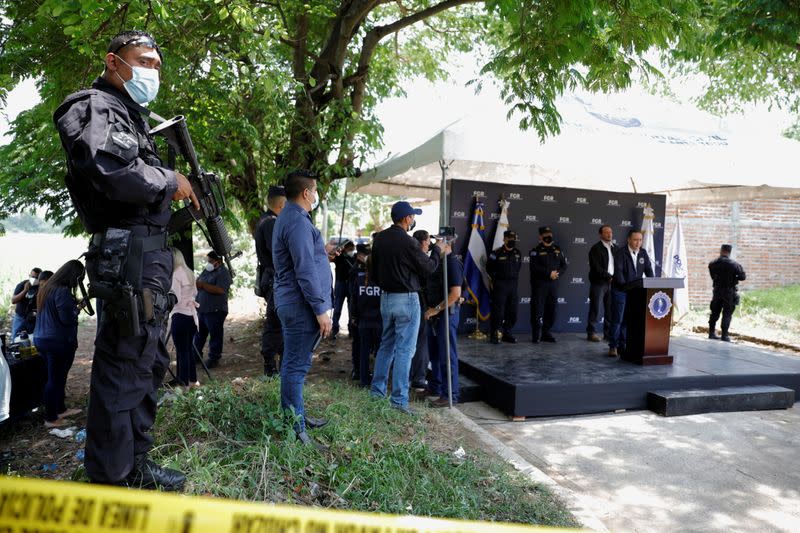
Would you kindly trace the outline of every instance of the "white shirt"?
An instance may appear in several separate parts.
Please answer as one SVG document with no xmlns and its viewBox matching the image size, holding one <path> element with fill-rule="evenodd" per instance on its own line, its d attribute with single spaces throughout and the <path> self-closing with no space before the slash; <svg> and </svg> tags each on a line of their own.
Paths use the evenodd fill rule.
<svg viewBox="0 0 800 533">
<path fill-rule="evenodd" d="M 637 260 L 638 250 L 637 251 L 633 251 L 629 246 L 628 248 L 629 252 L 631 255 L 633 261 L 634 267 L 636 270 L 638 268 L 637 264 Z M 642 277 L 643 278 L 647 277 L 646 276 L 645 272 L 643 270 Z"/>
<path fill-rule="evenodd" d="M 601 240 L 602 244 L 604 245 L 608 252 L 608 260 L 607 271 L 609 275 L 613 276 L 614 272 L 614 262 L 612 250 L 612 242 L 606 242 Z"/>
</svg>

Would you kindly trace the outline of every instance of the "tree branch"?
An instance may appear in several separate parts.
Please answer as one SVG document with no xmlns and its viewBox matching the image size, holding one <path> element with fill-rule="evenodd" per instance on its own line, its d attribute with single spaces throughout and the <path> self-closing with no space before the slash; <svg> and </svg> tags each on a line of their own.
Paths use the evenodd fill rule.
<svg viewBox="0 0 800 533">
<path fill-rule="evenodd" d="M 443 11 L 462 5 L 473 3 L 479 3 L 484 0 L 446 0 L 415 13 L 402 18 L 388 25 L 376 27 L 373 31 L 377 31 L 378 41 L 387 35 L 396 32 L 419 21 L 429 18 Z"/>
</svg>

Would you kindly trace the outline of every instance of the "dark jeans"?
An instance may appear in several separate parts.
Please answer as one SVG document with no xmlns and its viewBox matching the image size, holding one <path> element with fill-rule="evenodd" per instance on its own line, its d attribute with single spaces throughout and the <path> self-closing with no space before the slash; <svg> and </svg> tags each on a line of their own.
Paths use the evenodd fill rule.
<svg viewBox="0 0 800 533">
<path fill-rule="evenodd" d="M 603 314 L 603 336 L 608 338 L 609 322 L 611 311 L 610 282 L 593 282 L 590 284 L 589 301 L 589 312 L 587 322 L 587 335 L 591 335 L 597 332 L 596 326 L 599 320 L 601 309 Z"/>
<path fill-rule="evenodd" d="M 310 306 L 305 303 L 278 305 L 277 310 L 281 322 L 284 338 L 284 353 L 280 371 L 281 408 L 285 411 L 292 411 L 298 418 L 294 426 L 295 431 L 299 433 L 305 431 L 303 389 L 306 375 L 311 365 L 313 344 L 320 330 L 316 317 Z"/>
<path fill-rule="evenodd" d="M 410 375 L 409 379 L 412 387 L 419 386 L 423 386 L 426 382 L 426 378 L 429 359 L 429 355 L 427 337 L 427 321 L 421 318 L 417 336 L 416 347 L 415 353 L 412 359 Z M 421 301 L 421 317 L 424 315 L 425 305 Z"/>
<path fill-rule="evenodd" d="M 224 336 L 224 323 L 228 313 L 227 311 L 214 311 L 216 312 L 199 313 L 199 329 L 197 333 L 194 337 L 194 344 L 198 354 L 202 355 L 206 340 L 210 335 L 208 358 L 212 361 L 218 361 L 222 355 Z"/>
<path fill-rule="evenodd" d="M 359 325 L 358 330 L 358 335 L 360 343 L 359 356 L 359 374 L 360 384 L 364 387 L 369 387 L 371 378 L 370 375 L 370 355 L 376 354 L 380 346 L 382 331 L 382 326 L 378 325 L 372 326 L 367 325 L 363 326 Z"/>
<path fill-rule="evenodd" d="M 491 332 L 502 330 L 503 333 L 510 334 L 517 320 L 518 298 L 518 279 L 512 280 L 495 280 L 493 284 L 493 289 L 491 293 L 491 305 L 490 328 Z"/>
<path fill-rule="evenodd" d="M 344 302 L 348 297 L 348 289 L 346 280 L 336 280 L 334 287 L 334 311 L 332 320 L 333 322 L 333 328 L 332 330 L 333 334 L 337 334 L 340 328 L 339 326 L 339 322 Z"/>
<path fill-rule="evenodd" d="M 439 314 L 429 335 L 429 341 L 431 368 L 431 379 L 429 383 L 429 390 L 444 399 L 449 398 L 447 380 L 447 364 L 446 335 L 450 335 L 450 369 L 452 384 L 452 395 L 454 404 L 459 401 L 458 356 L 456 336 L 460 312 L 459 306 L 454 306 L 450 312 L 449 327 L 445 329 L 444 313 Z"/>
<path fill-rule="evenodd" d="M 264 368 L 266 372 L 271 372 L 276 371 L 279 365 L 276 361 L 276 355 L 280 358 L 283 352 L 283 340 L 280 320 L 277 314 L 274 301 L 274 293 L 271 288 L 265 296 L 266 306 L 266 314 L 262 332 L 261 347 L 261 353 L 264 360 Z"/>
<path fill-rule="evenodd" d="M 361 349 L 359 328 L 350 322 L 349 329 L 351 340 L 351 359 L 352 371 L 356 377 L 360 377 L 360 353 Z"/>
<path fill-rule="evenodd" d="M 35 345 L 46 361 L 48 377 L 44 392 L 45 420 L 52 422 L 56 420 L 60 414 L 66 411 L 65 401 L 65 387 L 68 373 L 74 361 L 77 345 L 68 346 L 57 340 L 37 339 Z"/>
<path fill-rule="evenodd" d="M 185 314 L 177 313 L 172 316 L 171 323 L 171 334 L 175 348 L 176 354 L 177 378 L 178 383 L 184 386 L 197 381 L 196 367 L 195 365 L 192 342 L 197 330 L 193 317 Z"/>
<path fill-rule="evenodd" d="M 611 307 L 608 340 L 610 348 L 618 348 L 624 350 L 626 342 L 626 326 L 624 318 L 626 299 L 626 292 L 612 287 L 610 291 Z"/>
</svg>

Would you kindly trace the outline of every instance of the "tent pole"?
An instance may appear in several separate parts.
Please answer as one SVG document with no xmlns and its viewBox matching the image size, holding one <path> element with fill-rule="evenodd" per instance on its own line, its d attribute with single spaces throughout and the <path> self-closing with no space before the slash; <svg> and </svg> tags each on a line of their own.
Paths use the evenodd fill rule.
<svg viewBox="0 0 800 533">
<path fill-rule="evenodd" d="M 443 333 L 445 337 L 446 361 L 448 392 L 448 399 L 449 407 L 453 408 L 452 387 L 452 380 L 450 350 L 449 324 L 450 316 L 448 301 L 449 301 L 449 294 L 447 264 L 447 254 L 443 258 L 443 263 L 444 307 L 444 312 Z M 447 205 L 446 182 L 447 172 L 450 166 L 443 160 L 439 160 L 442 171 L 442 178 L 440 192 L 441 196 L 440 209 L 440 224 L 443 228 L 447 223 Z"/>
</svg>

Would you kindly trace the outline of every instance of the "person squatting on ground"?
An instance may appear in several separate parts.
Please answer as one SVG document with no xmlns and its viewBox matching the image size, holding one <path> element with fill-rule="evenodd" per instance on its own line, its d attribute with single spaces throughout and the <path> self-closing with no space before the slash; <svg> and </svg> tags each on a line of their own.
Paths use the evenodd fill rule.
<svg viewBox="0 0 800 533">
<path fill-rule="evenodd" d="M 311 172 L 301 170 L 290 173 L 285 182 L 287 201 L 275 224 L 272 243 L 273 262 L 275 269 L 275 304 L 282 327 L 284 342 L 284 352 L 280 370 L 281 407 L 286 412 L 293 414 L 297 418 L 293 428 L 299 440 L 305 444 L 311 444 L 322 450 L 326 447 L 311 438 L 305 430 L 321 427 L 328 421 L 306 416 L 304 406 L 303 385 L 312 361 L 312 352 L 319 339 L 328 337 L 332 330 L 332 321 L 328 313 L 332 308 L 332 280 L 330 268 L 330 259 L 320 232 L 312 223 L 310 212 L 319 205 L 316 178 Z"/>
<path fill-rule="evenodd" d="M 415 228 L 415 216 L 422 213 L 422 209 L 415 209 L 408 202 L 400 201 L 393 205 L 391 211 L 393 225 L 375 235 L 372 248 L 371 267 L 372 280 L 381 288 L 381 313 L 383 328 L 381 343 L 376 358 L 371 390 L 373 397 L 386 397 L 390 368 L 392 373 L 391 407 L 410 415 L 416 414 L 409 406 L 409 377 L 411 361 L 415 351 L 421 311 L 418 294 L 422 288 L 422 282 L 435 271 L 439 264 L 442 252 L 436 245 L 432 246 L 430 256 L 423 252 L 418 241 L 407 234 Z"/>
<path fill-rule="evenodd" d="M 342 249 L 342 253 L 335 257 L 334 261 L 335 269 L 334 298 L 334 308 L 332 338 L 335 339 L 339 332 L 339 322 L 344 304 L 344 302 L 348 297 L 348 281 L 351 270 L 356 266 L 356 246 L 352 241 L 348 241 Z M 354 332 L 350 332 L 351 337 Z"/>
<path fill-rule="evenodd" d="M 77 338 L 79 307 L 76 292 L 86 273 L 83 264 L 75 259 L 66 263 L 42 284 L 37 296 L 38 319 L 34 333 L 34 344 L 47 363 L 47 382 L 44 390 L 45 426 L 49 428 L 62 426 L 68 423 L 67 418 L 80 413 L 81 409 L 67 409 L 65 403 L 65 388 L 68 374 L 73 363 L 78 344 Z"/>
<path fill-rule="evenodd" d="M 104 58 L 105 70 L 89 89 L 69 95 L 54 113 L 54 121 L 67 157 L 68 174 L 65 180 L 75 209 L 87 232 L 93 235 L 86 268 L 89 279 L 99 290 L 102 283 L 130 289 L 115 291 L 112 299 L 104 298 L 92 364 L 85 459 L 86 473 L 92 482 L 180 491 L 186 479 L 182 473 L 160 467 L 146 457 L 154 442 L 150 433 L 156 415 L 157 391 L 169 364 L 169 356 L 163 341 L 169 310 L 168 296 L 173 268 L 166 232 L 171 202 L 189 199 L 198 210 L 199 203 L 186 176 L 164 167 L 156 152 L 143 105 L 153 100 L 158 92 L 162 54 L 152 37 L 142 31 L 126 31 L 112 38 Z M 117 263 L 96 253 L 97 248 L 128 242 L 135 253 L 115 255 L 126 262 L 124 280 Z M 143 311 L 139 316 L 121 311 L 134 307 L 134 301 Z M 99 273 L 97 268 L 101 263 L 110 268 Z"/>
<path fill-rule="evenodd" d="M 529 252 L 530 268 L 531 298 L 531 326 L 533 343 L 544 342 L 557 342 L 550 332 L 554 323 L 558 296 L 559 280 L 566 270 L 567 262 L 560 248 L 554 243 L 552 229 L 548 226 L 539 227 L 539 244 Z"/>
<path fill-rule="evenodd" d="M 418 330 L 415 352 L 412 359 L 409 379 L 411 389 L 418 392 L 425 392 L 428 386 L 427 379 L 427 374 L 429 363 L 428 332 L 428 321 L 421 318 Z M 413 233 L 413 238 L 417 240 L 422 251 L 427 255 L 430 251 L 431 238 L 429 232 L 425 230 L 418 230 Z M 426 286 L 423 286 L 419 293 L 420 305 L 420 316 L 423 317 L 425 312 L 429 307 L 426 295 Z"/>
<path fill-rule="evenodd" d="M 709 338 L 730 342 L 729 329 L 733 313 L 739 302 L 739 296 L 737 290 L 738 282 L 746 279 L 745 271 L 739 263 L 730 258 L 732 246 L 724 243 L 720 250 L 720 257 L 708 264 L 709 272 L 713 282 L 713 296 L 710 306 L 709 329 Z M 720 316 L 722 312 L 721 331 L 721 337 L 716 336 L 716 323 Z"/>
<path fill-rule="evenodd" d="M 275 309 L 274 290 L 273 286 L 275 270 L 272 258 L 272 239 L 275 223 L 286 202 L 286 195 L 284 186 L 269 186 L 268 197 L 268 209 L 261 217 L 257 223 L 254 234 L 256 251 L 258 261 L 257 270 L 257 294 L 264 298 L 266 303 L 266 309 L 261 341 L 261 353 L 264 363 L 264 375 L 269 376 L 275 376 L 278 372 L 283 352 L 283 343 L 280 320 Z"/>
<path fill-rule="evenodd" d="M 502 342 L 517 343 L 516 339 L 511 332 L 516 323 L 519 299 L 518 294 L 518 282 L 522 261 L 522 255 L 516 247 L 517 241 L 517 233 L 508 229 L 503 235 L 503 245 L 490 253 L 487 260 L 486 271 L 490 280 L 491 288 L 490 300 L 491 305 L 489 343 L 498 344 L 498 332 L 502 332 Z"/>
<path fill-rule="evenodd" d="M 603 324 L 603 340 L 608 338 L 611 309 L 611 300 L 610 293 L 614 270 L 614 256 L 618 248 L 613 242 L 613 230 L 609 225 L 604 225 L 599 228 L 600 240 L 592 246 L 589 252 L 589 279 L 590 283 L 589 300 L 589 309 L 587 323 L 587 340 L 594 342 L 600 342 L 600 337 L 597 332 L 597 324 L 602 308 Z"/>
<path fill-rule="evenodd" d="M 180 386 L 199 386 L 193 349 L 193 340 L 198 330 L 199 320 L 197 309 L 200 305 L 196 302 L 197 290 L 194 272 L 188 267 L 181 251 L 176 248 L 171 248 L 174 268 L 172 278 L 171 291 L 175 296 L 177 300 L 170 314 L 171 324 L 171 334 L 176 354 L 176 384 Z"/>
<path fill-rule="evenodd" d="M 462 286 L 464 280 L 462 263 L 451 252 L 456 237 L 452 237 L 447 241 L 443 242 L 441 247 L 446 258 L 428 280 L 427 294 L 430 302 L 439 302 L 426 310 L 423 318 L 429 322 L 429 337 L 435 337 L 434 342 L 429 342 L 431 370 L 431 377 L 428 390 L 439 397 L 431 402 L 432 407 L 448 407 L 451 390 L 453 405 L 460 402 L 460 392 L 458 370 L 457 330 L 460 316 L 460 305 Z M 443 270 L 445 262 L 447 266 L 448 285 L 447 298 L 445 304 Z M 446 343 L 447 335 L 449 335 L 449 360 L 452 389 L 448 383 L 448 353 Z M 444 308 L 449 308 L 449 322 L 445 319 Z"/>
<path fill-rule="evenodd" d="M 31 271 L 27 280 L 22 281 L 17 284 L 12 294 L 11 303 L 15 305 L 15 309 L 12 321 L 11 335 L 10 342 L 14 341 L 20 331 L 25 330 L 27 334 L 32 334 L 34 328 L 27 329 L 28 316 L 32 311 L 35 317 L 36 297 L 39 282 L 38 278 L 42 271 L 41 268 L 35 267 Z"/>
<path fill-rule="evenodd" d="M 206 361 L 206 366 L 211 369 L 217 367 L 222 356 L 224 337 L 224 324 L 228 314 L 228 299 L 232 278 L 230 272 L 224 264 L 220 256 L 213 250 L 207 254 L 207 263 L 203 271 L 196 280 L 199 324 L 198 331 L 194 338 L 194 346 L 201 357 L 207 338 L 209 344 L 208 357 Z"/>
<path fill-rule="evenodd" d="M 627 239 L 627 246 L 618 249 L 614 257 L 614 271 L 611 290 L 611 316 L 609 326 L 609 347 L 608 356 L 613 357 L 624 354 L 626 346 L 626 323 L 625 318 L 626 292 L 626 285 L 639 278 L 654 276 L 651 261 L 646 251 L 641 246 L 643 238 L 641 230 L 630 230 Z"/>
<path fill-rule="evenodd" d="M 377 353 L 380 346 L 382 330 L 382 320 L 380 311 L 381 289 L 374 283 L 369 274 L 368 264 L 370 253 L 370 247 L 364 244 L 359 244 L 356 248 L 357 267 L 351 272 L 349 284 L 350 290 L 348 305 L 350 316 L 350 324 L 359 334 L 352 337 L 358 340 L 359 344 L 357 352 L 358 360 L 354 361 L 354 370 L 361 387 L 366 388 L 370 386 L 371 375 L 370 370 L 370 356 Z"/>
</svg>

